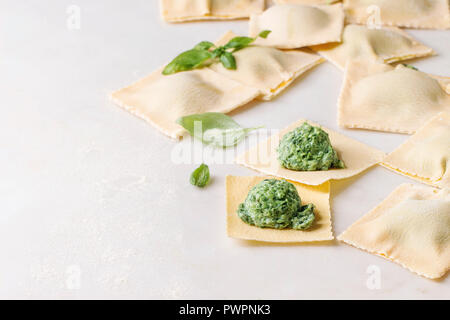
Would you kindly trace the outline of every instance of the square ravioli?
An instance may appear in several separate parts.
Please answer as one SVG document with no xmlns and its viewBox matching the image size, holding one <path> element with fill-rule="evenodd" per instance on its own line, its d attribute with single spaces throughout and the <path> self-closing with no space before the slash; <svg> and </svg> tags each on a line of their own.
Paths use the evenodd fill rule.
<svg viewBox="0 0 450 320">
<path fill-rule="evenodd" d="M 363 24 L 373 23 L 376 25 L 396 26 L 410 28 L 439 29 L 446 29 L 450 28 L 450 12 L 448 0 L 356 0 L 344 0 L 344 6 L 346 15 L 348 22 Z"/>
<path fill-rule="evenodd" d="M 227 233 L 229 237 L 238 239 L 271 242 L 287 243 L 292 242 L 304 242 L 333 240 L 330 207 L 329 203 L 330 185 L 328 182 L 316 187 L 303 185 L 295 182 L 289 181 L 295 185 L 303 204 L 313 203 L 315 206 L 315 211 L 316 220 L 311 228 L 305 231 L 289 229 L 279 230 L 281 229 L 260 228 L 247 224 L 240 219 L 236 212 L 240 203 L 244 202 L 250 189 L 260 182 L 271 177 L 253 176 L 245 177 L 231 176 L 227 176 L 226 181 L 227 211 Z"/>
<path fill-rule="evenodd" d="M 356 60 L 347 62 L 343 86 L 338 103 L 338 125 L 348 128 L 355 128 L 400 133 L 412 134 L 421 127 L 423 123 L 440 112 L 450 111 L 450 97 L 446 90 L 448 84 L 443 78 L 435 77 L 402 65 L 393 66 L 366 60 Z"/>
<path fill-rule="evenodd" d="M 263 100 L 271 100 L 285 89 L 297 78 L 305 72 L 323 62 L 324 59 L 315 54 L 299 50 L 282 51 L 271 47 L 254 46 L 250 46 L 234 53 L 237 66 L 237 70 L 229 70 L 224 68 L 222 64 L 214 64 L 210 67 L 215 71 L 245 85 L 259 89 L 261 91 Z M 232 32 L 228 32 L 218 43 L 218 45 L 224 45 L 235 36 Z"/>
<path fill-rule="evenodd" d="M 332 146 L 336 151 L 340 160 L 344 162 L 346 168 L 338 169 L 333 168 L 325 171 L 296 171 L 287 169 L 281 166 L 278 159 L 277 150 L 280 141 L 283 136 L 306 122 L 314 126 L 319 126 L 313 122 L 302 119 L 290 125 L 278 133 L 273 135 L 266 141 L 259 144 L 243 154 L 237 157 L 236 163 L 268 175 L 274 176 L 309 185 L 320 185 L 330 180 L 336 180 L 348 178 L 356 175 L 364 171 L 374 165 L 382 161 L 386 157 L 384 153 L 371 147 L 326 128 L 321 127 L 329 136 Z"/>
<path fill-rule="evenodd" d="M 402 145 L 384 159 L 382 165 L 396 172 L 433 186 L 443 188 L 450 188 L 450 113 L 440 113 L 421 128 L 409 139 Z"/>
<path fill-rule="evenodd" d="M 344 12 L 341 4 L 331 5 L 318 5 L 314 6 L 295 4 L 284 4 L 271 7 L 259 15 L 251 15 L 249 30 L 250 37 L 255 37 L 261 32 L 265 30 L 270 30 L 271 32 L 266 39 L 256 39 L 255 44 L 280 48 L 283 49 L 291 49 L 333 42 L 340 42 L 344 24 Z"/>
<path fill-rule="evenodd" d="M 338 237 L 339 240 L 355 247 L 380 256 L 397 263 L 413 272 L 428 278 L 435 279 L 443 277 L 450 268 L 450 190 L 440 190 L 425 186 L 402 184 L 374 209 L 357 221 Z"/>
<path fill-rule="evenodd" d="M 329 4 L 334 3 L 339 1 L 341 0 L 274 0 L 275 4 Z"/>
<path fill-rule="evenodd" d="M 265 0 L 160 0 L 161 16 L 162 14 L 163 19 L 169 22 L 180 22 L 196 20 L 220 20 L 231 19 L 248 18 L 250 14 L 259 13 L 263 11 L 265 7 Z"/>
<path fill-rule="evenodd" d="M 178 73 L 168 76 L 162 75 L 162 69 L 156 71 L 150 75 L 129 86 L 112 93 L 111 98 L 114 102 L 131 113 L 145 120 L 173 139 L 181 138 L 185 131 L 176 121 L 179 117 L 206 112 L 216 112 L 227 113 L 253 100 L 260 94 L 257 89 L 245 86 L 240 83 L 230 79 L 207 68 Z"/>
<path fill-rule="evenodd" d="M 433 55 L 434 53 L 433 49 L 427 47 L 417 41 L 400 29 L 394 27 L 374 28 L 370 28 L 366 26 L 350 24 L 344 27 L 342 43 L 336 44 L 326 44 L 312 47 L 312 49 L 344 71 L 347 60 L 366 60 L 383 61 L 386 63 L 391 63 L 404 60 Z"/>
</svg>

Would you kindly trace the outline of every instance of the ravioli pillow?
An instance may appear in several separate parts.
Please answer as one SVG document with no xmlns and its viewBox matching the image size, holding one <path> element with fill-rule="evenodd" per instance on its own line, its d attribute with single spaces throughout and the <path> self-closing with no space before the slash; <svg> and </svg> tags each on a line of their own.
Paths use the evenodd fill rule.
<svg viewBox="0 0 450 320">
<path fill-rule="evenodd" d="M 312 49 L 341 69 L 345 69 L 345 65 L 348 60 L 363 59 L 367 60 L 382 61 L 389 63 L 415 58 L 427 56 L 434 54 L 433 49 L 427 47 L 417 41 L 400 29 L 394 27 L 372 28 L 360 25 L 351 24 L 344 27 L 342 43 L 334 44 L 326 44 L 312 47 Z"/>
<path fill-rule="evenodd" d="M 352 23 L 356 23 L 363 24 L 372 23 L 390 26 L 395 26 L 411 28 L 438 29 L 450 29 L 450 8 L 448 0 L 344 0 L 344 4 L 347 20 Z"/>
<path fill-rule="evenodd" d="M 400 186 L 375 208 L 356 222 L 340 235 L 337 239 L 358 248 L 383 257 L 397 263 L 413 272 L 430 279 L 437 279 L 443 277 L 450 268 L 450 190 L 440 190 L 425 186 L 404 184 Z"/>
<path fill-rule="evenodd" d="M 295 79 L 310 69 L 316 66 L 325 60 L 316 54 L 298 50 L 283 51 L 275 48 L 259 46 L 250 46 L 234 53 L 237 66 L 237 70 L 230 70 L 223 67 L 223 65 L 218 63 L 211 65 L 211 69 L 234 80 L 258 89 L 261 91 L 263 100 L 271 100 L 290 85 Z M 224 45 L 235 36 L 232 32 L 228 32 L 216 45 Z"/>
<path fill-rule="evenodd" d="M 382 165 L 396 172 L 436 187 L 445 188 L 450 188 L 450 113 L 440 113 L 428 122 L 414 135 L 398 148 L 384 159 Z"/>
<path fill-rule="evenodd" d="M 257 89 L 246 86 L 217 73 L 207 68 L 197 70 L 182 72 L 167 76 L 161 75 L 162 69 L 158 70 L 147 77 L 129 86 L 114 92 L 111 97 L 116 104 L 150 123 L 165 134 L 174 139 L 180 138 L 185 130 L 175 122 L 179 117 L 206 112 L 218 112 L 227 113 L 257 97 L 260 93 Z"/>
<path fill-rule="evenodd" d="M 348 62 L 346 69 L 343 86 L 338 104 L 338 125 L 348 128 L 355 128 L 400 133 L 413 134 L 428 120 L 440 112 L 450 111 L 450 96 L 446 91 L 447 85 L 446 81 L 438 79 L 427 74 L 402 65 L 392 66 L 371 61 L 360 60 Z"/>
<path fill-rule="evenodd" d="M 259 13 L 263 11 L 265 6 L 265 0 L 160 0 L 161 16 L 162 14 L 163 19 L 169 22 L 179 22 L 197 20 L 213 20 L 247 18 L 253 13 Z"/>
<path fill-rule="evenodd" d="M 341 4 L 331 5 L 322 5 L 312 6 L 296 4 L 274 5 L 259 15 L 251 15 L 250 22 L 249 33 L 251 37 L 255 37 L 261 32 L 265 30 L 270 30 L 271 32 L 266 39 L 257 39 L 254 44 L 280 48 L 285 49 L 291 49 L 333 42 L 340 42 L 344 23 L 344 13 Z"/>
</svg>

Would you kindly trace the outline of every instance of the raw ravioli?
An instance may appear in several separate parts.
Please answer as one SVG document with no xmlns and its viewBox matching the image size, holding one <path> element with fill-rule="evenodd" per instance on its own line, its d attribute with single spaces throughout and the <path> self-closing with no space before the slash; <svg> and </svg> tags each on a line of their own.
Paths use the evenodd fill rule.
<svg viewBox="0 0 450 320">
<path fill-rule="evenodd" d="M 365 24 L 371 23 L 375 25 L 380 25 L 395 26 L 411 28 L 442 29 L 446 29 L 450 28 L 450 12 L 448 0 L 344 0 L 344 6 L 348 22 L 354 23 Z"/>
<path fill-rule="evenodd" d="M 344 13 L 341 4 L 312 6 L 295 4 L 286 4 L 284 5 L 275 5 L 259 15 L 252 15 L 250 19 L 250 36 L 254 37 L 264 30 L 270 30 L 272 31 L 266 39 L 258 39 L 255 44 L 275 47 L 285 49 L 290 49 L 333 42 L 340 42 L 344 24 Z"/>
<path fill-rule="evenodd" d="M 383 257 L 399 264 L 413 272 L 428 278 L 435 279 L 443 277 L 450 268 L 450 195 L 449 190 L 440 190 L 425 186 L 402 184 L 374 209 L 357 221 L 338 237 L 338 239 L 358 248 Z"/>
<path fill-rule="evenodd" d="M 316 66 L 325 60 L 319 56 L 305 51 L 298 50 L 282 51 L 271 47 L 255 46 L 251 46 L 234 53 L 237 64 L 237 70 L 229 70 L 224 68 L 222 64 L 212 64 L 211 69 L 232 79 L 240 82 L 244 84 L 261 90 L 263 100 L 271 100 L 285 89 L 298 77 L 310 69 Z M 218 44 L 223 45 L 236 36 L 230 32 L 221 39 Z"/>
<path fill-rule="evenodd" d="M 265 0 L 160 0 L 161 14 L 164 20 L 171 22 L 180 22 L 196 20 L 214 20 L 229 19 L 248 18 L 250 14 L 263 12 L 265 5 Z"/>
<path fill-rule="evenodd" d="M 382 165 L 396 172 L 436 187 L 445 188 L 450 188 L 450 113 L 440 113 L 432 119 L 421 128 L 415 134 L 402 145 L 384 159 Z"/>
<path fill-rule="evenodd" d="M 421 127 L 425 122 L 440 112 L 450 111 L 450 97 L 446 90 L 448 84 L 446 80 L 437 78 L 402 65 L 392 66 L 365 60 L 349 61 L 346 69 L 344 83 L 338 104 L 338 119 L 339 125 L 349 128 L 355 128 L 411 134 Z"/>
<path fill-rule="evenodd" d="M 342 44 L 326 44 L 312 47 L 312 49 L 344 71 L 347 60 L 361 59 L 379 61 L 389 63 L 410 59 L 433 55 L 434 51 L 415 40 L 405 32 L 400 29 L 393 27 L 385 27 L 377 29 L 371 29 L 366 26 L 354 25 L 346 25 L 344 29 Z"/>
<path fill-rule="evenodd" d="M 166 76 L 161 74 L 162 69 L 158 70 L 147 77 L 129 86 L 112 93 L 112 100 L 121 107 L 147 121 L 168 136 L 175 139 L 180 138 L 185 130 L 175 122 L 179 117 L 206 112 L 218 112 L 227 113 L 251 101 L 260 94 L 258 90 L 241 84 L 207 68 L 196 70 Z"/>
</svg>

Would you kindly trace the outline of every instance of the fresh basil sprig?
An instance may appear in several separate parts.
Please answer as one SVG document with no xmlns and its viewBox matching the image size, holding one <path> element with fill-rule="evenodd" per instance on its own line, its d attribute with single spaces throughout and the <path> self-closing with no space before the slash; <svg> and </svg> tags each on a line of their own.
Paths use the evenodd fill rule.
<svg viewBox="0 0 450 320">
<path fill-rule="evenodd" d="M 206 186 L 209 181 L 210 177 L 210 173 L 209 168 L 206 164 L 201 164 L 197 169 L 193 171 L 190 177 L 190 183 L 195 186 L 202 188 Z"/>
<path fill-rule="evenodd" d="M 230 117 L 221 113 L 210 113 L 207 113 L 191 115 L 179 118 L 177 122 L 189 132 L 191 136 L 198 139 L 204 143 L 212 146 L 225 148 L 237 145 L 242 140 L 252 131 L 262 127 L 248 128 L 243 128 Z"/>
<path fill-rule="evenodd" d="M 220 61 L 226 69 L 236 70 L 236 60 L 232 53 L 247 47 L 258 38 L 244 37 L 235 37 L 229 41 L 226 45 L 217 47 L 211 42 L 207 41 L 203 41 L 198 44 L 192 49 L 184 52 L 179 55 L 166 66 L 162 72 L 163 75 L 170 75 L 178 72 L 187 71 L 203 67 L 205 65 Z M 260 33 L 257 37 L 267 38 L 271 31 L 265 30 Z"/>
</svg>

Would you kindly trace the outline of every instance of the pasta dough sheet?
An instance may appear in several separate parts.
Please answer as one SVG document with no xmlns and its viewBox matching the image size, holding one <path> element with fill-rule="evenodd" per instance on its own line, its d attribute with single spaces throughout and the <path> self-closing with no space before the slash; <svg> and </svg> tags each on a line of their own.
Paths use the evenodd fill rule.
<svg viewBox="0 0 450 320">
<path fill-rule="evenodd" d="M 294 4 L 287 4 L 283 5 L 275 5 L 259 15 L 251 15 L 249 31 L 250 36 L 255 37 L 261 32 L 265 30 L 272 30 L 266 39 L 256 39 L 255 44 L 280 48 L 283 49 L 291 49 L 333 42 L 340 42 L 344 24 L 344 12 L 341 4 L 329 5 L 317 5 L 313 6 Z"/>
<path fill-rule="evenodd" d="M 261 13 L 265 7 L 265 0 L 160 0 L 161 15 L 163 19 L 169 22 L 183 22 L 197 20 L 219 20 L 247 18 L 252 14 Z"/>
<path fill-rule="evenodd" d="M 397 26 L 411 28 L 436 29 L 450 29 L 450 9 L 448 0 L 355 0 L 344 0 L 344 6 L 348 22 L 354 23 L 365 24 L 372 23 L 376 25 Z"/>
<path fill-rule="evenodd" d="M 245 86 L 240 83 L 230 79 L 207 68 L 183 72 L 167 76 L 161 75 L 162 69 L 158 70 L 147 77 L 129 86 L 114 92 L 110 98 L 121 107 L 147 121 L 166 135 L 174 139 L 180 138 L 186 131 L 175 121 L 180 117 L 198 113 L 215 112 L 227 113 L 255 99 L 260 93 L 257 89 Z"/>
<path fill-rule="evenodd" d="M 328 182 L 316 187 L 308 186 L 290 181 L 296 188 L 301 198 L 302 204 L 312 203 L 316 206 L 315 211 L 316 219 L 313 226 L 306 231 L 289 229 L 282 230 L 266 228 L 261 228 L 249 225 L 242 221 L 238 216 L 236 212 L 240 203 L 244 202 L 251 188 L 268 177 L 257 176 L 249 177 L 227 176 L 226 180 L 227 214 L 227 233 L 229 237 L 238 239 L 285 243 L 294 242 L 304 242 L 333 240 L 330 207 L 329 203 L 330 185 Z"/>
<path fill-rule="evenodd" d="M 357 221 L 337 238 L 353 246 L 397 263 L 413 272 L 428 278 L 435 279 L 443 277 L 450 268 L 450 190 L 441 190 L 423 186 L 404 184 L 396 189 L 382 202 L 374 209 Z"/>
<path fill-rule="evenodd" d="M 356 128 L 390 132 L 412 134 L 428 120 L 440 112 L 450 111 L 450 97 L 446 90 L 449 86 L 446 81 L 409 68 L 402 65 L 394 67 L 385 64 L 364 60 L 357 60 L 348 62 L 346 69 L 343 86 L 338 104 L 338 125 L 348 128 Z"/>
<path fill-rule="evenodd" d="M 261 91 L 263 100 L 271 100 L 285 89 L 297 78 L 305 72 L 323 62 L 324 59 L 315 54 L 299 50 L 282 51 L 274 48 L 258 46 L 251 46 L 234 53 L 237 65 L 237 70 L 228 70 L 218 63 L 211 66 L 213 70 L 245 85 L 256 88 Z M 218 43 L 218 45 L 224 45 L 236 35 L 229 31 Z"/>
<path fill-rule="evenodd" d="M 347 60 L 366 60 L 381 61 L 387 63 L 391 63 L 404 60 L 433 55 L 434 53 L 433 49 L 427 47 L 417 41 L 400 29 L 393 27 L 386 27 L 378 29 L 371 29 L 366 26 L 354 25 L 350 24 L 344 28 L 342 44 L 326 44 L 312 47 L 312 49 L 344 71 Z"/>
<path fill-rule="evenodd" d="M 450 188 L 450 113 L 440 113 L 432 119 L 421 128 L 413 136 L 397 149 L 385 158 L 382 165 L 396 172 L 433 186 L 443 188 Z"/>
<path fill-rule="evenodd" d="M 279 164 L 277 149 L 281 138 L 287 133 L 302 125 L 305 121 L 314 126 L 319 126 L 308 120 L 299 120 L 281 131 L 279 134 L 275 134 L 265 141 L 241 155 L 237 157 L 236 162 L 239 164 L 260 172 L 266 174 L 309 185 L 320 185 L 330 180 L 336 180 L 348 178 L 356 175 L 362 172 L 383 160 L 386 155 L 382 152 L 357 141 L 323 127 L 321 127 L 324 131 L 328 133 L 333 148 L 337 151 L 339 157 L 345 164 L 345 168 L 341 169 L 332 169 L 324 171 L 297 171 L 286 169 Z"/>
</svg>

